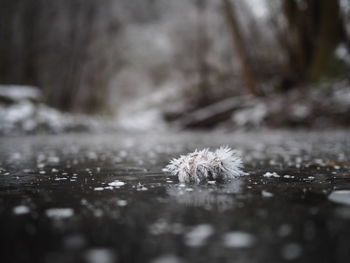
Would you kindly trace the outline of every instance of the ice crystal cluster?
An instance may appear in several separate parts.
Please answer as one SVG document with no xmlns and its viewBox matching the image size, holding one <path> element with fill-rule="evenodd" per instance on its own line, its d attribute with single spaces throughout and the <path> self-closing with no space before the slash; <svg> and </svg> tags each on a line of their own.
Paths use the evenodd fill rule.
<svg viewBox="0 0 350 263">
<path fill-rule="evenodd" d="M 198 150 L 195 151 L 186 155 L 181 155 L 179 158 L 171 160 L 169 164 L 166 166 L 165 170 L 178 177 L 180 182 L 197 182 L 216 180 L 223 180 L 232 178 L 236 176 L 240 176 L 244 174 L 242 170 L 243 164 L 240 156 L 237 151 L 233 150 L 228 147 L 221 147 L 213 152 L 208 149 Z"/>
</svg>

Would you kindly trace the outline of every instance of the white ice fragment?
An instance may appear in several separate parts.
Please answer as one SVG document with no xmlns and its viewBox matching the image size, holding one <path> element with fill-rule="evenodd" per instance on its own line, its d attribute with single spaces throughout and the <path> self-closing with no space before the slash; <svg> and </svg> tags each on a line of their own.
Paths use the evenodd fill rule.
<svg viewBox="0 0 350 263">
<path fill-rule="evenodd" d="M 60 170 L 53 168 L 52 167 L 51 172 L 58 172 Z"/>
<path fill-rule="evenodd" d="M 204 245 L 209 237 L 214 233 L 214 229 L 211 225 L 207 224 L 202 224 L 195 227 L 190 231 L 187 233 L 186 233 L 184 241 L 187 246 L 196 247 L 198 247 Z"/>
<path fill-rule="evenodd" d="M 105 189 L 102 187 L 96 187 L 95 186 L 94 191 L 101 191 Z"/>
<path fill-rule="evenodd" d="M 333 202 L 341 204 L 350 205 L 350 190 L 335 190 L 337 191 L 333 191 L 328 197 L 329 200 Z"/>
<path fill-rule="evenodd" d="M 114 181 L 110 183 L 108 183 L 109 186 L 118 187 L 123 186 L 127 183 L 117 180 L 115 181 Z"/>
<path fill-rule="evenodd" d="M 269 172 L 267 172 L 262 176 L 264 177 L 271 178 L 272 177 L 277 178 L 282 177 L 275 172 L 271 172 L 273 173 Z"/>
<path fill-rule="evenodd" d="M 30 211 L 29 207 L 22 205 L 20 205 L 13 208 L 13 213 L 17 215 L 20 215 L 29 213 Z"/>
<path fill-rule="evenodd" d="M 230 232 L 225 234 L 223 238 L 224 246 L 232 248 L 244 248 L 252 246 L 255 241 L 255 239 L 253 235 L 248 233 L 239 231 L 234 231 L 236 232 Z"/>
<path fill-rule="evenodd" d="M 48 217 L 56 219 L 62 219 L 72 217 L 74 214 L 74 210 L 71 208 L 49 208 L 51 209 L 47 209 L 46 212 L 45 212 Z"/>
<path fill-rule="evenodd" d="M 253 245 L 255 241 L 255 239 L 253 235 L 248 233 L 239 231 L 234 231 L 236 232 L 230 232 L 225 234 L 223 240 L 224 238 L 224 246 L 232 248 L 244 248 L 249 247 Z"/>
<path fill-rule="evenodd" d="M 45 164 L 41 163 L 40 163 L 36 166 L 40 169 L 45 167 Z"/>
<path fill-rule="evenodd" d="M 160 255 L 162 256 L 158 257 L 151 261 L 151 263 L 182 263 L 183 261 L 179 258 L 174 255 L 170 254 L 166 254 L 164 255 Z"/>
<path fill-rule="evenodd" d="M 149 189 L 140 183 L 138 183 L 136 187 L 137 191 L 146 191 Z"/>
<path fill-rule="evenodd" d="M 263 197 L 273 197 L 274 195 L 274 194 L 265 190 L 264 189 L 261 193 Z"/>
<path fill-rule="evenodd" d="M 58 181 L 66 180 L 69 178 L 62 177 L 58 177 L 53 180 Z"/>
<path fill-rule="evenodd" d="M 44 171 L 40 171 L 39 174 L 46 174 L 46 172 Z"/>
<path fill-rule="evenodd" d="M 294 176 L 288 175 L 283 175 L 283 178 L 291 179 L 295 177 Z"/>
<path fill-rule="evenodd" d="M 117 203 L 117 205 L 122 207 L 127 205 L 129 203 L 125 200 L 118 200 Z"/>
<path fill-rule="evenodd" d="M 242 168 L 243 166 L 241 158 L 237 151 L 232 150 L 228 147 L 221 147 L 213 152 L 206 149 L 190 153 L 186 155 L 182 155 L 177 159 L 172 159 L 165 169 L 173 175 L 178 176 L 180 182 L 194 182 L 209 181 L 234 178 L 236 176 L 240 176 L 244 175 Z"/>
<path fill-rule="evenodd" d="M 112 250 L 103 248 L 93 248 L 95 249 L 91 249 L 86 252 L 84 257 L 86 262 L 89 263 L 111 263 L 116 262 L 117 259 L 115 254 Z"/>
</svg>

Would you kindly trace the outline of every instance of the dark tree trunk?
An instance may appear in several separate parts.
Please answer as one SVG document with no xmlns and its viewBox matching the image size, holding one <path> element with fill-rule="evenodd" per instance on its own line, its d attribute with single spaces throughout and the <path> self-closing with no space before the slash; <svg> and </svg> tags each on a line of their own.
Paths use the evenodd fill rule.
<svg viewBox="0 0 350 263">
<path fill-rule="evenodd" d="M 241 73 L 245 82 L 246 86 L 252 94 L 257 95 L 261 95 L 257 88 L 255 76 L 251 66 L 248 54 L 246 48 L 245 50 L 245 45 L 242 33 L 241 32 L 240 27 L 235 15 L 235 5 L 229 0 L 222 0 L 223 4 L 224 12 L 231 34 L 233 43 L 235 48 L 235 52 L 239 59 L 241 66 Z"/>
<path fill-rule="evenodd" d="M 281 32 L 281 43 L 288 55 L 290 72 L 288 78 L 292 76 L 299 79 L 303 79 L 306 81 L 317 81 L 324 73 L 336 47 L 344 37 L 344 32 L 340 18 L 339 3 L 337 0 L 332 1 L 328 0 L 305 0 L 301 1 L 283 0 L 283 11 L 288 23 L 287 32 Z"/>
</svg>

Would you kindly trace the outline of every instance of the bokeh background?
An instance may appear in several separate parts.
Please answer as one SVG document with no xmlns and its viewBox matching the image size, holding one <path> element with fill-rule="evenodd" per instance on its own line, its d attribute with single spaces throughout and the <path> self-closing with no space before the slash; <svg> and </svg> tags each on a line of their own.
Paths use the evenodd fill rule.
<svg viewBox="0 0 350 263">
<path fill-rule="evenodd" d="M 106 127 L 141 130 L 174 128 L 183 129 L 191 128 L 231 130 L 235 129 L 274 128 L 332 128 L 350 126 L 350 0 L 123 0 L 0 0 L 0 133 L 31 133 L 41 131 L 55 132 Z"/>
</svg>

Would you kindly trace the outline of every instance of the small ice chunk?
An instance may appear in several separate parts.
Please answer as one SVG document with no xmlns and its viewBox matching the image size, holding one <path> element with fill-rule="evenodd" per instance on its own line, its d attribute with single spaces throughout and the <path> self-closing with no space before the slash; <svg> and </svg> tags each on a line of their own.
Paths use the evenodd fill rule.
<svg viewBox="0 0 350 263">
<path fill-rule="evenodd" d="M 13 213 L 17 215 L 20 215 L 29 213 L 30 211 L 29 207 L 22 205 L 20 205 L 13 208 Z"/>
<path fill-rule="evenodd" d="M 114 181 L 110 183 L 108 183 L 109 186 L 118 187 L 123 186 L 127 183 L 117 180 L 115 181 Z"/>
<path fill-rule="evenodd" d="M 293 260 L 297 258 L 301 255 L 302 251 L 302 249 L 300 245 L 296 243 L 289 243 L 283 247 L 281 252 L 284 259 L 289 260 Z"/>
<path fill-rule="evenodd" d="M 196 226 L 184 236 L 185 240 L 184 241 L 187 246 L 196 247 L 203 246 L 206 242 L 209 237 L 214 233 L 214 229 L 211 225 L 207 224 L 203 224 Z"/>
<path fill-rule="evenodd" d="M 55 164 L 59 163 L 60 160 L 59 157 L 55 156 L 51 156 L 47 158 L 47 161 L 50 163 L 55 163 Z"/>
<path fill-rule="evenodd" d="M 294 176 L 288 175 L 283 175 L 284 178 L 290 179 L 294 178 Z"/>
<path fill-rule="evenodd" d="M 51 172 L 58 172 L 60 170 L 53 168 L 52 167 Z"/>
<path fill-rule="evenodd" d="M 72 217 L 74 214 L 74 210 L 71 208 L 51 208 L 46 210 L 46 215 L 51 218 L 58 219 L 62 219 Z"/>
<path fill-rule="evenodd" d="M 136 187 L 136 190 L 139 191 L 146 191 L 149 189 L 140 183 L 138 183 Z"/>
<path fill-rule="evenodd" d="M 230 232 L 225 234 L 223 239 L 224 245 L 224 246 L 232 248 L 244 248 L 252 246 L 255 241 L 255 239 L 253 235 L 248 233 L 239 231 L 234 231 L 236 232 Z"/>
<path fill-rule="evenodd" d="M 271 178 L 272 177 L 277 178 L 282 177 L 275 172 L 271 172 L 273 173 L 269 172 L 267 172 L 262 176 L 264 177 Z"/>
<path fill-rule="evenodd" d="M 333 202 L 341 204 L 350 205 L 350 190 L 335 190 L 337 191 L 333 191 L 328 197 L 329 200 Z"/>
<path fill-rule="evenodd" d="M 122 207 L 127 205 L 129 203 L 125 200 L 118 200 L 117 203 L 117 205 Z"/>
<path fill-rule="evenodd" d="M 68 180 L 68 178 L 62 177 L 58 177 L 53 180 L 57 181 Z"/>
<path fill-rule="evenodd" d="M 263 197 L 273 197 L 274 195 L 274 194 L 265 190 L 264 189 L 261 193 Z"/>
<path fill-rule="evenodd" d="M 105 189 L 102 187 L 96 187 L 95 186 L 94 191 L 101 191 Z"/>
<path fill-rule="evenodd" d="M 163 255 L 159 257 L 158 257 L 151 261 L 151 263 L 179 263 L 183 262 L 182 260 L 174 255 L 170 254 L 165 254 L 167 255 Z"/>
<path fill-rule="evenodd" d="M 116 262 L 117 259 L 115 254 L 112 250 L 103 248 L 96 248 L 88 250 L 85 254 L 84 257 L 87 263 L 111 263 Z"/>
</svg>

